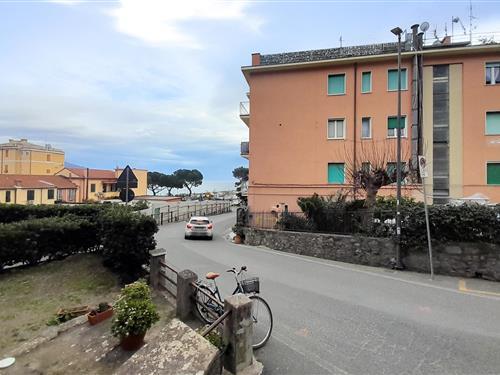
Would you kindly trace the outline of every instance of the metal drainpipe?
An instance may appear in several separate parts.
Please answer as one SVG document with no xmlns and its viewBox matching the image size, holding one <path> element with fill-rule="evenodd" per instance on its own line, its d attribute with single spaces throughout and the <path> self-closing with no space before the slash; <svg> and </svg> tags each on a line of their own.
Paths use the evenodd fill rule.
<svg viewBox="0 0 500 375">
<path fill-rule="evenodd" d="M 354 120 L 353 129 L 354 133 L 353 138 L 353 172 L 356 172 L 357 168 L 357 146 L 356 142 L 357 126 L 357 74 L 358 66 L 356 62 L 354 65 L 354 96 L 353 101 L 354 111 L 353 122 Z M 356 199 L 357 193 L 357 185 L 356 181 L 353 181 L 354 199 Z"/>
</svg>

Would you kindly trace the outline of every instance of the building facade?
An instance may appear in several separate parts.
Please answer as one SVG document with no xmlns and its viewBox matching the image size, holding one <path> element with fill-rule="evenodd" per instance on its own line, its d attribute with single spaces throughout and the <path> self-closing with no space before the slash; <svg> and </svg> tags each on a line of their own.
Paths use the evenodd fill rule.
<svg viewBox="0 0 500 375">
<path fill-rule="evenodd" d="M 119 190 L 116 186 L 117 180 L 124 169 L 117 168 L 114 170 L 105 170 L 85 168 L 63 168 L 56 174 L 59 176 L 64 176 L 73 182 L 77 187 L 77 202 L 94 201 L 117 198 L 119 197 Z M 143 196 L 147 195 L 147 170 L 139 169 L 131 169 L 138 180 L 138 187 L 132 189 L 136 196 Z"/>
<path fill-rule="evenodd" d="M 57 202 L 66 203 L 76 203 L 76 198 L 77 186 L 68 179 L 61 176 L 33 175 L 20 175 L 4 174 L 0 176 L 0 203 L 5 204 L 53 204 Z"/>
<path fill-rule="evenodd" d="M 370 160 L 385 158 L 386 168 L 394 168 L 396 159 L 397 97 L 397 45 L 393 43 L 269 55 L 252 54 L 252 66 L 241 67 L 249 86 L 249 102 L 240 104 L 240 116 L 249 129 L 249 143 L 242 144 L 242 156 L 249 158 L 249 179 L 248 198 L 251 211 L 268 211 L 275 208 L 298 210 L 296 198 L 317 193 L 328 197 L 341 189 L 353 190 L 353 183 L 349 171 L 355 168 L 370 168 Z M 402 56 L 402 136 L 403 160 L 407 168 L 415 168 L 414 160 L 417 155 L 426 155 L 429 177 L 424 180 L 427 188 L 436 203 L 465 198 L 474 194 L 485 195 L 491 202 L 500 203 L 500 44 L 482 45 L 452 44 L 445 40 L 440 44 L 416 49 L 404 44 Z M 407 183 L 402 191 L 404 195 L 422 199 L 421 182 L 417 177 L 416 183 Z M 390 185 L 381 189 L 380 194 L 395 194 L 395 186 Z"/>
<path fill-rule="evenodd" d="M 53 175 L 58 171 L 64 167 L 64 162 L 65 156 L 64 151 L 54 148 L 49 144 L 42 146 L 31 143 L 26 139 L 22 139 L 18 140 L 10 139 L 8 143 L 0 144 L 0 174 L 23 175 Z"/>
</svg>

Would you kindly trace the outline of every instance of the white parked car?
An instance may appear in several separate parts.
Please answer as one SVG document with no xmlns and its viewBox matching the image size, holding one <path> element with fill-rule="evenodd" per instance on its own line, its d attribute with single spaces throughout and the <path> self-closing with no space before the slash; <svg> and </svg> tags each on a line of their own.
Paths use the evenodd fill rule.
<svg viewBox="0 0 500 375">
<path fill-rule="evenodd" d="M 185 232 L 185 239 L 196 237 L 203 237 L 207 238 L 211 240 L 213 237 L 213 222 L 206 217 L 200 217 L 193 217 L 186 223 Z"/>
</svg>

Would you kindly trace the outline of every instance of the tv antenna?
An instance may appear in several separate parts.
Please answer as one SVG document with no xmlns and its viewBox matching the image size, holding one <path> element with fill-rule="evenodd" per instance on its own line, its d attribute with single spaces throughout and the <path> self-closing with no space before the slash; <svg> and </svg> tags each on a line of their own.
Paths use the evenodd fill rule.
<svg viewBox="0 0 500 375">
<path fill-rule="evenodd" d="M 340 44 L 340 48 L 342 48 L 342 44 L 343 40 L 342 35 L 340 35 L 339 42 Z"/>
<path fill-rule="evenodd" d="M 470 42 L 472 45 L 472 35 L 473 27 L 472 25 L 473 19 L 477 19 L 478 18 L 473 15 L 472 0 L 470 0 L 469 5 L 469 26 Z M 476 29 L 476 27 L 473 28 Z"/>
</svg>

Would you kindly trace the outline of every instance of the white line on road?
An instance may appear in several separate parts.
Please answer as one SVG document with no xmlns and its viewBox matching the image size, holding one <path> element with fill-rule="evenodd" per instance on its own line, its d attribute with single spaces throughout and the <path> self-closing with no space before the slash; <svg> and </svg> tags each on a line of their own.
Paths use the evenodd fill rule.
<svg viewBox="0 0 500 375">
<path fill-rule="evenodd" d="M 266 249 L 260 247 L 245 245 L 236 245 L 250 249 L 264 252 L 275 255 L 297 259 L 306 262 L 322 265 L 327 267 L 340 269 L 364 274 L 405 283 L 418 286 L 441 290 L 461 295 L 466 295 L 479 298 L 484 298 L 499 301 L 500 297 L 488 295 L 480 295 L 476 293 L 472 293 L 467 291 L 454 289 L 422 282 L 404 279 L 397 277 L 387 275 L 383 275 L 375 272 L 329 263 L 327 263 L 312 259 L 308 259 L 308 256 L 290 254 L 276 250 Z"/>
</svg>

